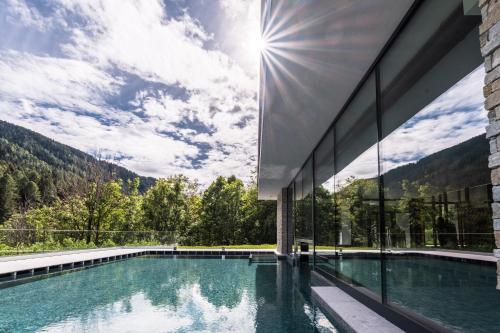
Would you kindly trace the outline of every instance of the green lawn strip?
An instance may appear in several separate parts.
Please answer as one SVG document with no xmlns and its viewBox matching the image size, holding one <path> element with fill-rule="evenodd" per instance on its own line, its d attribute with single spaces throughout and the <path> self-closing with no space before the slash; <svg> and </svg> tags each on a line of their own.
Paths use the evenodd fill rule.
<svg viewBox="0 0 500 333">
<path fill-rule="evenodd" d="M 193 246 L 181 245 L 178 246 L 178 249 L 182 250 L 183 249 L 220 249 L 223 247 L 226 249 L 272 249 L 272 250 L 276 249 L 276 244 L 242 244 L 240 245 L 209 245 L 211 246 L 197 245 Z"/>
</svg>

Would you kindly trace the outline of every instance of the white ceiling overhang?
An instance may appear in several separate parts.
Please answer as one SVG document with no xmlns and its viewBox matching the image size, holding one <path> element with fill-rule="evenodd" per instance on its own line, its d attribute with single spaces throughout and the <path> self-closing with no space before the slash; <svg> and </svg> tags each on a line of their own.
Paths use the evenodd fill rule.
<svg viewBox="0 0 500 333">
<path fill-rule="evenodd" d="M 412 5 L 413 0 L 340 0 L 278 1 L 263 1 L 263 34 L 266 40 L 266 47 L 263 51 L 260 96 L 259 157 L 258 182 L 260 199 L 275 199 L 282 188 L 287 187 L 344 105 Z"/>
</svg>

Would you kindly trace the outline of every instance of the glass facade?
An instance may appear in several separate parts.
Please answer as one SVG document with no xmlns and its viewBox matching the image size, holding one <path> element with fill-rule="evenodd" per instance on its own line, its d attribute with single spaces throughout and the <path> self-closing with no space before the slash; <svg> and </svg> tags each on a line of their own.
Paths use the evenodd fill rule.
<svg viewBox="0 0 500 333">
<path fill-rule="evenodd" d="M 310 158 L 295 180 L 295 203 L 294 207 L 295 221 L 295 236 L 296 242 L 302 243 L 313 244 L 313 217 L 312 213 L 313 201 L 312 194 L 313 196 L 313 168 L 312 161 Z"/>
<path fill-rule="evenodd" d="M 488 121 L 483 106 L 482 88 L 484 75 L 478 37 L 479 16 L 464 14 L 461 0 L 424 1 L 396 36 L 319 143 L 290 186 L 289 205 L 293 207 L 293 216 L 288 215 L 296 233 L 289 238 L 297 245 L 310 241 L 314 247 L 314 269 L 328 278 L 341 282 L 375 300 L 419 321 L 423 318 L 455 330 L 466 331 L 483 331 L 480 324 L 473 327 L 471 323 L 487 322 L 500 307 L 500 291 L 496 290 L 495 264 L 451 260 L 449 255 L 435 256 L 441 251 L 481 251 L 490 254 L 494 247 L 492 222 L 490 172 L 488 166 L 489 145 L 484 134 Z"/>
</svg>

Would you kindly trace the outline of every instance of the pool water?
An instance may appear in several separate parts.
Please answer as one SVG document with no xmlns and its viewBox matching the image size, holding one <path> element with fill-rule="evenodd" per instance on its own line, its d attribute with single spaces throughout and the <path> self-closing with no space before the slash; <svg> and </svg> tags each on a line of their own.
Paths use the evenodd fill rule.
<svg viewBox="0 0 500 333">
<path fill-rule="evenodd" d="M 307 274 L 299 274 L 286 263 L 266 264 L 249 264 L 248 260 L 238 259 L 177 259 L 141 257 L 69 273 L 7 288 L 0 289 L 0 332 L 149 332 L 326 332 L 339 332 L 319 309 L 310 301 Z"/>
<path fill-rule="evenodd" d="M 496 289 L 497 277 L 495 265 L 471 263 L 419 256 L 395 256 L 387 256 L 386 265 L 387 297 L 388 301 L 398 306 L 436 322 L 454 331 L 461 332 L 500 332 L 500 290 Z M 381 272 L 380 261 L 375 258 L 346 258 L 339 259 L 330 259 L 328 263 L 329 271 L 335 271 L 338 276 L 347 281 L 367 288 L 376 294 L 380 295 L 381 283 Z"/>
</svg>

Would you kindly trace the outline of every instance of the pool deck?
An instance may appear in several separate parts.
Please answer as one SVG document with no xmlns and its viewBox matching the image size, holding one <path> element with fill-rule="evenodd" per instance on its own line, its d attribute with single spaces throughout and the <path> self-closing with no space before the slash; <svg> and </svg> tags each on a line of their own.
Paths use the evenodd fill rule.
<svg viewBox="0 0 500 333">
<path fill-rule="evenodd" d="M 88 267 L 114 261 L 145 255 L 151 255 L 208 256 L 212 257 L 216 256 L 221 257 L 225 256 L 240 257 L 249 257 L 252 255 L 275 255 L 275 251 L 267 249 L 253 249 L 249 250 L 239 249 L 179 249 L 175 250 L 171 247 L 166 247 L 153 246 L 149 247 L 134 247 L 112 248 L 93 249 L 58 252 L 52 252 L 35 254 L 0 257 L 0 284 L 2 279 L 14 280 L 20 277 L 33 276 L 37 274 L 46 274 L 65 270 Z"/>
<path fill-rule="evenodd" d="M 146 255 L 170 255 L 203 256 L 221 256 L 225 255 L 234 256 L 248 256 L 252 254 L 259 255 L 270 255 L 275 254 L 279 257 L 273 250 L 267 249 L 227 249 L 223 250 L 210 248 L 206 249 L 179 249 L 175 250 L 170 247 L 150 246 L 152 247 L 135 247 L 109 248 L 45 253 L 4 257 L 0 257 L 0 278 L 10 274 L 10 279 L 16 279 L 19 273 L 32 276 L 36 273 L 50 273 L 70 269 L 86 267 L 107 262 L 125 259 L 137 256 Z M 394 254 L 414 254 L 449 258 L 453 260 L 496 263 L 498 260 L 498 252 L 493 254 L 463 251 L 435 250 L 417 250 L 410 249 L 387 252 Z M 344 249 L 343 254 L 356 253 L 379 253 L 379 250 L 352 250 Z M 335 250 L 324 250 L 317 253 L 334 254 Z"/>
<path fill-rule="evenodd" d="M 364 333 L 382 332 L 387 333 L 403 333 L 404 331 L 358 301 L 337 287 L 333 286 L 323 286 L 319 287 L 312 287 L 312 295 L 314 299 L 320 303 L 322 308 L 326 311 L 349 332 Z"/>
<path fill-rule="evenodd" d="M 415 254 L 419 255 L 441 257 L 460 260 L 469 261 L 479 261 L 496 263 L 500 257 L 500 251 L 497 250 L 493 253 L 466 251 L 440 250 L 429 250 L 410 249 L 406 250 L 398 250 L 386 251 L 387 254 Z M 346 254 L 357 253 L 371 253 L 375 254 L 380 253 L 380 250 L 355 250 L 343 249 L 342 253 Z M 330 254 L 335 254 L 335 250 L 318 250 L 317 253 Z"/>
<path fill-rule="evenodd" d="M 35 270 L 44 269 L 48 272 L 51 270 L 61 269 L 65 266 L 75 267 L 75 265 L 82 267 L 99 263 L 118 260 L 128 258 L 142 254 L 146 250 L 137 248 L 113 248 L 111 249 L 102 249 L 60 252 L 48 253 L 29 255 L 4 257 L 0 258 L 0 275 L 29 271 L 33 274 Z"/>
<path fill-rule="evenodd" d="M 450 258 L 463 259 L 469 260 L 480 261 L 497 262 L 498 258 L 492 253 L 485 253 L 465 251 L 461 252 L 457 251 L 430 250 L 428 251 L 413 251 L 399 251 L 395 252 L 407 253 L 411 254 L 414 253 L 418 253 L 430 256 L 446 257 Z"/>
</svg>

